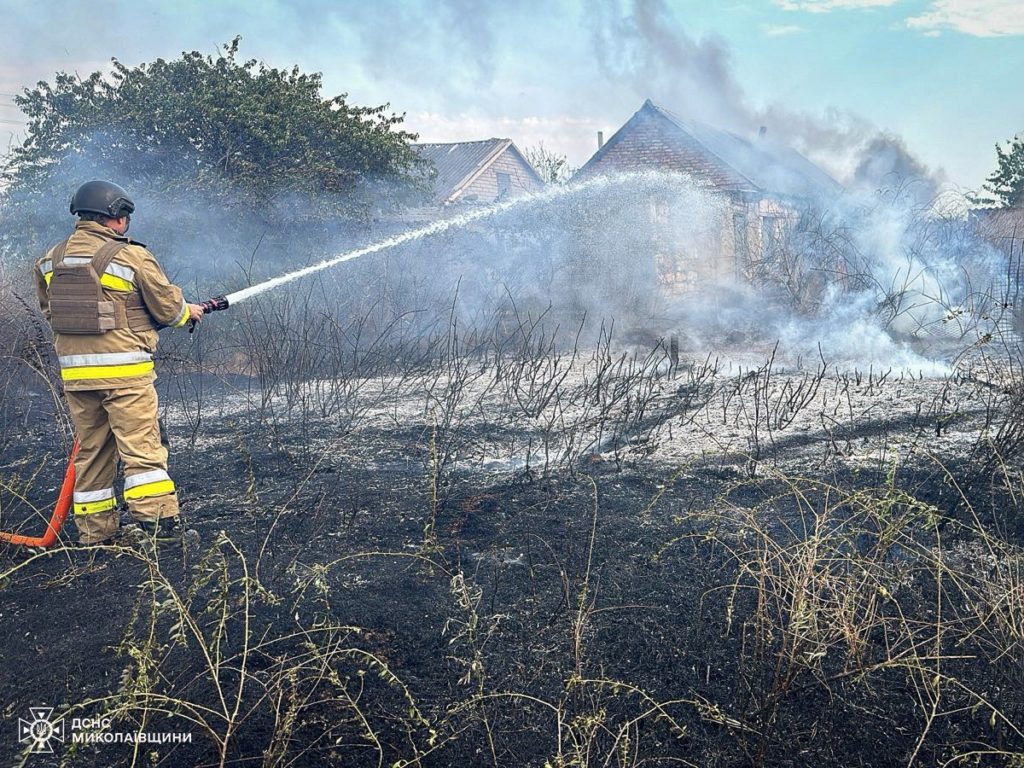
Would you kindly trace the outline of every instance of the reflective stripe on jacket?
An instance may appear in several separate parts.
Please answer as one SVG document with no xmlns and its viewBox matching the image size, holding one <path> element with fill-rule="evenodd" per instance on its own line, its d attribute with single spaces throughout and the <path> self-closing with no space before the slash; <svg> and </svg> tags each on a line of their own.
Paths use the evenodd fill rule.
<svg viewBox="0 0 1024 768">
<path fill-rule="evenodd" d="M 55 333 L 54 338 L 65 389 L 70 390 L 112 389 L 149 383 L 155 379 L 153 356 L 159 339 L 156 330 L 138 330 L 119 328 L 99 334 L 75 334 Z M 189 319 L 189 311 L 180 288 L 170 283 L 154 256 L 139 243 L 130 243 L 116 255 L 100 278 L 105 298 L 117 302 L 126 302 L 130 296 L 138 295 L 155 322 L 162 326 L 183 327 Z M 105 243 L 115 239 L 124 239 L 112 230 L 93 221 L 78 221 L 66 248 L 64 261 L 70 265 L 85 263 Z M 46 319 L 50 320 L 49 285 L 53 272 L 52 248 L 45 256 L 37 261 L 33 273 L 40 307 Z"/>
<path fill-rule="evenodd" d="M 112 261 L 100 277 L 100 284 L 114 291 L 129 292 L 135 290 L 135 272 L 130 268 Z M 45 259 L 38 267 L 47 285 L 49 285 L 53 274 L 53 263 L 51 259 Z M 69 265 L 81 265 L 91 262 L 92 256 L 77 256 L 65 255 L 63 262 Z"/>
<path fill-rule="evenodd" d="M 62 378 L 65 382 L 76 381 L 87 381 L 99 379 L 121 379 L 138 377 L 154 370 L 152 355 L 146 352 L 125 352 L 123 353 L 106 353 L 58 356 Z"/>
</svg>

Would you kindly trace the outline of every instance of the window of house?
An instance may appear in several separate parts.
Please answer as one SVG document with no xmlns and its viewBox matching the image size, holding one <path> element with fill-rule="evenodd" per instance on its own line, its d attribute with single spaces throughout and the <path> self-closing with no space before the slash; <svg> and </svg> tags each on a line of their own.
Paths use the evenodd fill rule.
<svg viewBox="0 0 1024 768">
<path fill-rule="evenodd" d="M 511 189 L 511 176 L 509 173 L 501 172 L 496 172 L 498 196 L 499 198 L 504 197 Z"/>
</svg>

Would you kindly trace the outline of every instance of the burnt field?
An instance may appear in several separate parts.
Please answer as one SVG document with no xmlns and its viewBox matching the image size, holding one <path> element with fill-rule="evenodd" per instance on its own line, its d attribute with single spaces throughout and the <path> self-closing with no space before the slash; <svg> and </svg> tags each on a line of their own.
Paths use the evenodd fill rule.
<svg viewBox="0 0 1024 768">
<path fill-rule="evenodd" d="M 98 552 L 59 547 L 47 554 L 1 553 L 0 623 L 4 764 L 346 766 L 693 766 L 1018 765 L 1024 756 L 1024 520 L 1021 516 L 1024 381 L 1011 356 L 984 345 L 962 355 L 946 376 L 861 368 L 822 360 L 783 360 L 770 346 L 708 357 L 676 356 L 663 341 L 622 346 L 607 329 L 585 343 L 558 345 L 540 321 L 520 321 L 486 334 L 463 334 L 454 326 L 404 347 L 357 340 L 343 329 L 302 325 L 287 333 L 202 335 L 168 348 L 161 362 L 161 400 L 183 509 L 202 542 L 184 551 L 118 545 Z M 48 360 L 29 334 L 5 364 L 2 528 L 38 533 L 55 497 L 69 440 Z M 55 755 L 26 755 L 14 735 L 31 706 L 55 707 L 54 717 L 107 719 L 108 734 L 189 733 L 189 743 L 55 744 Z"/>
</svg>

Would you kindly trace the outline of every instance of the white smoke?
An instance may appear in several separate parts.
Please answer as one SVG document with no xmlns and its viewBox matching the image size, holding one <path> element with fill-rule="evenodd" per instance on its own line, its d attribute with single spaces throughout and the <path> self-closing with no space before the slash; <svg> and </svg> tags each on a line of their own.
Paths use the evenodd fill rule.
<svg viewBox="0 0 1024 768">
<path fill-rule="evenodd" d="M 764 125 L 772 136 L 808 156 L 845 184 L 894 185 L 920 181 L 932 188 L 943 181 L 914 156 L 900 138 L 879 129 L 867 119 L 831 105 L 817 114 L 795 111 L 777 102 L 758 107 L 734 75 L 729 46 L 720 37 L 709 35 L 699 38 L 689 32 L 665 0 L 605 0 L 593 4 L 590 25 L 593 47 L 601 69 L 603 88 L 617 99 L 639 104 L 648 97 L 682 116 L 751 137 Z"/>
</svg>

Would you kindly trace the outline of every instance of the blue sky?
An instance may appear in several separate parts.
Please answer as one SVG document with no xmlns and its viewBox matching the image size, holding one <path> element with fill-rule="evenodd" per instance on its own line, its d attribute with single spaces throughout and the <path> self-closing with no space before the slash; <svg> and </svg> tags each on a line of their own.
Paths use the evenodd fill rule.
<svg viewBox="0 0 1024 768">
<path fill-rule="evenodd" d="M 214 54 L 218 44 L 242 34 L 242 56 L 324 72 L 326 96 L 346 91 L 354 103 L 389 103 L 424 140 L 439 141 L 509 136 L 521 146 L 545 145 L 580 165 L 594 149 L 598 129 L 610 136 L 649 96 L 674 111 L 743 132 L 764 124 L 841 176 L 853 170 L 859 149 L 880 130 L 899 135 L 919 160 L 960 186 L 976 188 L 994 167 L 994 144 L 1024 130 L 1024 100 L 1018 78 L 1024 69 L 1024 2 L 1013 0 L 755 0 L 748 2 L 674 2 L 670 0 L 594 0 L 587 2 L 436 0 L 429 2 L 334 2 L 330 0 L 107 1 L 100 12 L 90 5 L 49 0 L 0 0 L 5 23 L 0 34 L 0 132 L 6 144 L 23 135 L 11 94 L 62 69 L 83 74 L 108 67 L 112 55 L 129 65 L 194 49 Z"/>
</svg>

